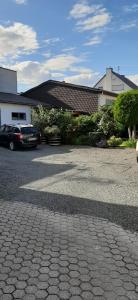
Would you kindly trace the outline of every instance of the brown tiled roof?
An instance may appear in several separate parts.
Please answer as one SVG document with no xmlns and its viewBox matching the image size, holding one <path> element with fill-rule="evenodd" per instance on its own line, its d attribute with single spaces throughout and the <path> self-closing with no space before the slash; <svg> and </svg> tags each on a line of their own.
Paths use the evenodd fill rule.
<svg viewBox="0 0 138 300">
<path fill-rule="evenodd" d="M 92 113 L 97 111 L 98 109 L 98 96 L 100 93 L 104 93 L 108 95 L 117 95 L 114 93 L 112 93 L 84 86 L 81 86 L 52 80 L 48 80 L 48 81 L 34 88 L 23 93 L 26 97 L 32 98 L 40 101 L 44 103 L 49 107 L 61 108 L 79 112 L 88 113 Z"/>
</svg>

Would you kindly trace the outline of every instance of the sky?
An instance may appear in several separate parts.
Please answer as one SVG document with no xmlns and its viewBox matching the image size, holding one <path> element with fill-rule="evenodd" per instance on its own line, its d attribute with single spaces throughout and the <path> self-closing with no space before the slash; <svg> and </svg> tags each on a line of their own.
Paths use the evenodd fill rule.
<svg viewBox="0 0 138 300">
<path fill-rule="evenodd" d="M 106 67 L 113 67 L 115 71 L 125 75 L 138 84 L 138 4 L 137 0 L 42 0 L 0 0 L 0 66 L 16 70 L 18 75 L 18 92 L 24 91 L 45 81 L 50 79 L 64 81 L 77 84 L 92 86 L 105 73 Z"/>
</svg>

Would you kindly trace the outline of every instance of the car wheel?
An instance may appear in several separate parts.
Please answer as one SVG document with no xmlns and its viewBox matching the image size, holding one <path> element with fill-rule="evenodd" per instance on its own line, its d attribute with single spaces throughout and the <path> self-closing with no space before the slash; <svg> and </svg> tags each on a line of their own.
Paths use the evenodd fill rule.
<svg viewBox="0 0 138 300">
<path fill-rule="evenodd" d="M 11 141 L 9 144 L 9 148 L 12 152 L 13 151 L 15 150 L 15 146 L 14 142 Z"/>
</svg>

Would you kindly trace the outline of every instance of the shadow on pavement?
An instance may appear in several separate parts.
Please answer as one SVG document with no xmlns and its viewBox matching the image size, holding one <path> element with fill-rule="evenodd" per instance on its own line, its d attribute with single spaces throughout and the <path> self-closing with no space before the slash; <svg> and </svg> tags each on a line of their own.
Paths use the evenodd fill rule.
<svg viewBox="0 0 138 300">
<path fill-rule="evenodd" d="M 31 160 L 40 156 L 40 152 L 34 151 L 30 155 L 28 160 L 21 165 L 21 161 L 18 162 L 12 161 L 10 157 L 7 158 L 11 161 L 8 165 L 1 162 L 0 177 L 0 198 L 4 201 L 19 202 L 30 203 L 36 206 L 43 207 L 51 211 L 63 213 L 68 215 L 79 214 L 89 215 L 93 217 L 102 218 L 106 219 L 121 226 L 126 229 L 134 231 L 138 231 L 138 207 L 101 202 L 91 198 L 91 200 L 62 194 L 58 194 L 53 191 L 52 193 L 37 190 L 33 190 L 25 188 L 21 188 L 21 186 L 28 184 L 32 182 L 56 175 L 67 171 L 77 167 L 73 164 L 54 164 L 56 163 L 51 164 L 38 162 Z M 65 148 L 60 147 L 59 150 L 52 148 L 50 153 L 47 154 L 48 155 L 64 153 L 65 155 Z M 101 182 L 101 184 L 110 184 L 110 179 L 109 182 Z M 41 156 L 46 155 L 46 150 L 43 154 L 42 150 Z M 98 181 L 98 177 L 94 180 Z M 16 154 L 14 158 L 16 160 Z M 100 178 L 99 183 L 100 185 Z"/>
</svg>

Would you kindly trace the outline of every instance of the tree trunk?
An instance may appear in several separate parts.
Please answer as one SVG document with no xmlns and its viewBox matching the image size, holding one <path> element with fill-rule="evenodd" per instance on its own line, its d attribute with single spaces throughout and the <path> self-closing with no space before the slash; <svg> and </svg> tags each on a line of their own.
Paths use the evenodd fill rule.
<svg viewBox="0 0 138 300">
<path fill-rule="evenodd" d="M 133 138 L 132 137 L 132 134 L 131 127 L 128 127 L 128 131 L 129 139 Z"/>
<path fill-rule="evenodd" d="M 136 139 L 136 125 L 133 126 L 132 134 L 132 138 Z"/>
</svg>

